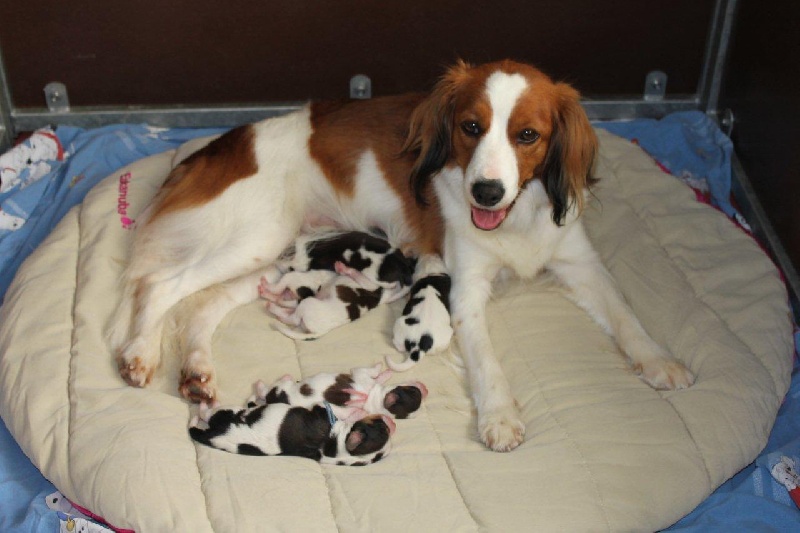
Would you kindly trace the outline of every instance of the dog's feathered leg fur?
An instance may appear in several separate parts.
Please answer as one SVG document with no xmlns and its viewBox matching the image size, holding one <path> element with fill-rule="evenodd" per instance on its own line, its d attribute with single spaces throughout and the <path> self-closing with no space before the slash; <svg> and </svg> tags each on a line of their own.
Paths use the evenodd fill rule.
<svg viewBox="0 0 800 533">
<path fill-rule="evenodd" d="M 142 387 L 148 384 L 160 360 L 160 344 L 165 315 L 175 304 L 193 293 L 262 268 L 274 262 L 299 231 L 305 215 L 306 205 L 302 191 L 307 190 L 305 180 L 316 176 L 314 168 L 296 168 L 297 161 L 306 161 L 309 126 L 307 110 L 253 125 L 255 138 L 270 138 L 269 144 L 262 146 L 256 139 L 244 154 L 254 158 L 254 168 L 232 176 L 224 175 L 225 154 L 238 153 L 225 151 L 225 135 L 205 148 L 207 154 L 188 159 L 171 174 L 162 190 L 147 210 L 148 217 L 136 230 L 131 258 L 126 275 L 125 297 L 119 305 L 132 309 L 127 343 L 113 347 L 121 375 L 130 385 Z M 276 165 L 273 151 L 278 151 L 286 156 Z M 207 187 L 219 187 L 221 181 L 223 188 L 208 196 Z M 193 371 L 190 359 L 183 369 L 191 375 Z M 211 369 L 202 367 L 199 374 L 207 375 Z M 208 164 L 218 165 L 209 171 Z"/>
<path fill-rule="evenodd" d="M 172 317 L 177 327 L 176 336 L 180 339 L 179 350 L 182 360 L 179 390 L 183 396 L 193 401 L 211 401 L 217 398 L 217 386 L 212 358 L 212 339 L 216 328 L 230 311 L 258 298 L 258 283 L 263 271 L 259 270 L 230 281 L 211 287 L 188 298 L 179 305 Z"/>
</svg>

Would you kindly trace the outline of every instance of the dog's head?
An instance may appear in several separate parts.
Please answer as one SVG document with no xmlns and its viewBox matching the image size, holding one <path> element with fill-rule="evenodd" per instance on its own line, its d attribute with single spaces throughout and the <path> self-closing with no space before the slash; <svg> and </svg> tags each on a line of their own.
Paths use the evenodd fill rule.
<svg viewBox="0 0 800 533">
<path fill-rule="evenodd" d="M 464 174 L 463 193 L 471 208 L 473 225 L 484 230 L 494 230 L 503 222 L 523 188 L 532 180 L 540 179 L 552 206 L 552 220 L 560 226 L 572 205 L 582 210 L 585 189 L 593 183 L 592 170 L 598 141 L 580 104 L 579 93 L 567 84 L 555 82 L 534 67 L 509 60 L 473 67 L 461 61 L 448 70 L 429 95 L 413 112 L 405 149 L 417 155 L 411 178 L 411 186 L 418 203 L 425 205 L 427 186 L 434 174 L 446 167 L 457 166 Z"/>
</svg>

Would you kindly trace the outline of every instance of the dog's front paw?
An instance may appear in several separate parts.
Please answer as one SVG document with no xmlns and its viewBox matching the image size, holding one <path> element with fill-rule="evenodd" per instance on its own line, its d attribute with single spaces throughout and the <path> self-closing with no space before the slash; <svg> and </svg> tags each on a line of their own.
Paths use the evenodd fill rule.
<svg viewBox="0 0 800 533">
<path fill-rule="evenodd" d="M 509 406 L 491 410 L 484 413 L 479 413 L 478 428 L 481 440 L 490 449 L 497 452 L 507 452 L 516 448 L 523 442 L 525 431 L 525 425 L 520 419 L 517 410 L 513 406 Z"/>
<path fill-rule="evenodd" d="M 407 370 L 428 353 L 433 353 L 446 349 L 450 344 L 453 333 L 448 306 L 450 279 L 445 273 L 424 277 L 412 287 L 409 300 L 395 324 L 393 334 L 393 343 L 396 349 L 408 356 L 403 363 L 395 363 L 387 356 L 387 364 L 392 370 L 401 371 Z"/>
<path fill-rule="evenodd" d="M 643 380 L 656 390 L 676 390 L 688 388 L 693 384 L 695 379 L 693 374 L 684 364 L 677 360 L 670 357 L 665 358 L 655 358 L 649 361 L 640 363 L 634 365 L 634 370 L 640 377 Z"/>
</svg>

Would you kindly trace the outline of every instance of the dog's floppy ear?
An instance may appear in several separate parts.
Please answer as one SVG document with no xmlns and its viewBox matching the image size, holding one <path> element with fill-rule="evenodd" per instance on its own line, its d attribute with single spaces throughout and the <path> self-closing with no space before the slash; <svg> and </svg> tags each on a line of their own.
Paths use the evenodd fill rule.
<svg viewBox="0 0 800 533">
<path fill-rule="evenodd" d="M 418 105 L 411 115 L 408 134 L 402 151 L 415 154 L 417 158 L 412 169 L 410 177 L 410 186 L 418 205 L 428 205 L 424 192 L 433 174 L 442 169 L 449 159 L 452 147 L 451 140 L 453 124 L 454 102 L 457 89 L 466 77 L 471 67 L 463 61 L 459 61 L 450 68 L 438 82 L 431 93 Z"/>
<path fill-rule="evenodd" d="M 579 211 L 584 208 L 584 189 L 597 182 L 593 175 L 595 157 L 598 147 L 597 137 L 580 103 L 579 93 L 569 85 L 559 82 L 556 86 L 556 105 L 553 114 L 553 128 L 547 155 L 542 173 L 542 181 L 553 208 L 552 219 L 558 226 L 562 225 L 567 212 L 574 204 Z"/>
</svg>

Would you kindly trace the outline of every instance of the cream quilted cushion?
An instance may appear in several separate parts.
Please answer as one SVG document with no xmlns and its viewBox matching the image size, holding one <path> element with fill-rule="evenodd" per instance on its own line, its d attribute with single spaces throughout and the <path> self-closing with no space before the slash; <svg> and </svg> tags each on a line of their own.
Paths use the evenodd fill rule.
<svg viewBox="0 0 800 533">
<path fill-rule="evenodd" d="M 510 454 L 489 453 L 477 439 L 475 418 L 456 356 L 449 354 L 428 357 L 409 375 L 427 384 L 431 395 L 417 418 L 399 422 L 393 452 L 382 462 L 365 468 L 323 467 L 307 459 L 235 456 L 193 444 L 185 430 L 192 408 L 177 395 L 177 362 L 166 360 L 151 388 L 140 390 L 123 385 L 103 338 L 103 327 L 115 303 L 130 236 L 122 219 L 140 212 L 171 168 L 173 153 L 152 156 L 114 174 L 94 189 L 25 263 L 8 293 L 0 321 L 0 414 L 33 462 L 68 497 L 119 526 L 142 531 L 522 531 L 655 530 L 674 523 L 758 454 L 766 440 L 790 378 L 792 340 L 785 290 L 773 265 L 750 239 L 716 211 L 695 202 L 691 191 L 659 170 L 639 148 L 601 131 L 600 183 L 585 218 L 589 234 L 647 330 L 697 374 L 697 384 L 681 392 L 655 392 L 630 373 L 613 342 L 549 280 L 504 288 L 489 305 L 489 324 L 497 354 L 510 380 L 528 429 L 524 445 Z M 391 351 L 391 327 L 403 304 L 398 302 L 312 342 L 292 342 L 271 329 L 258 302 L 231 312 L 217 332 L 214 347 L 224 402 L 242 403 L 256 378 L 271 380 L 287 372 L 297 376 L 372 364 Z"/>
</svg>

